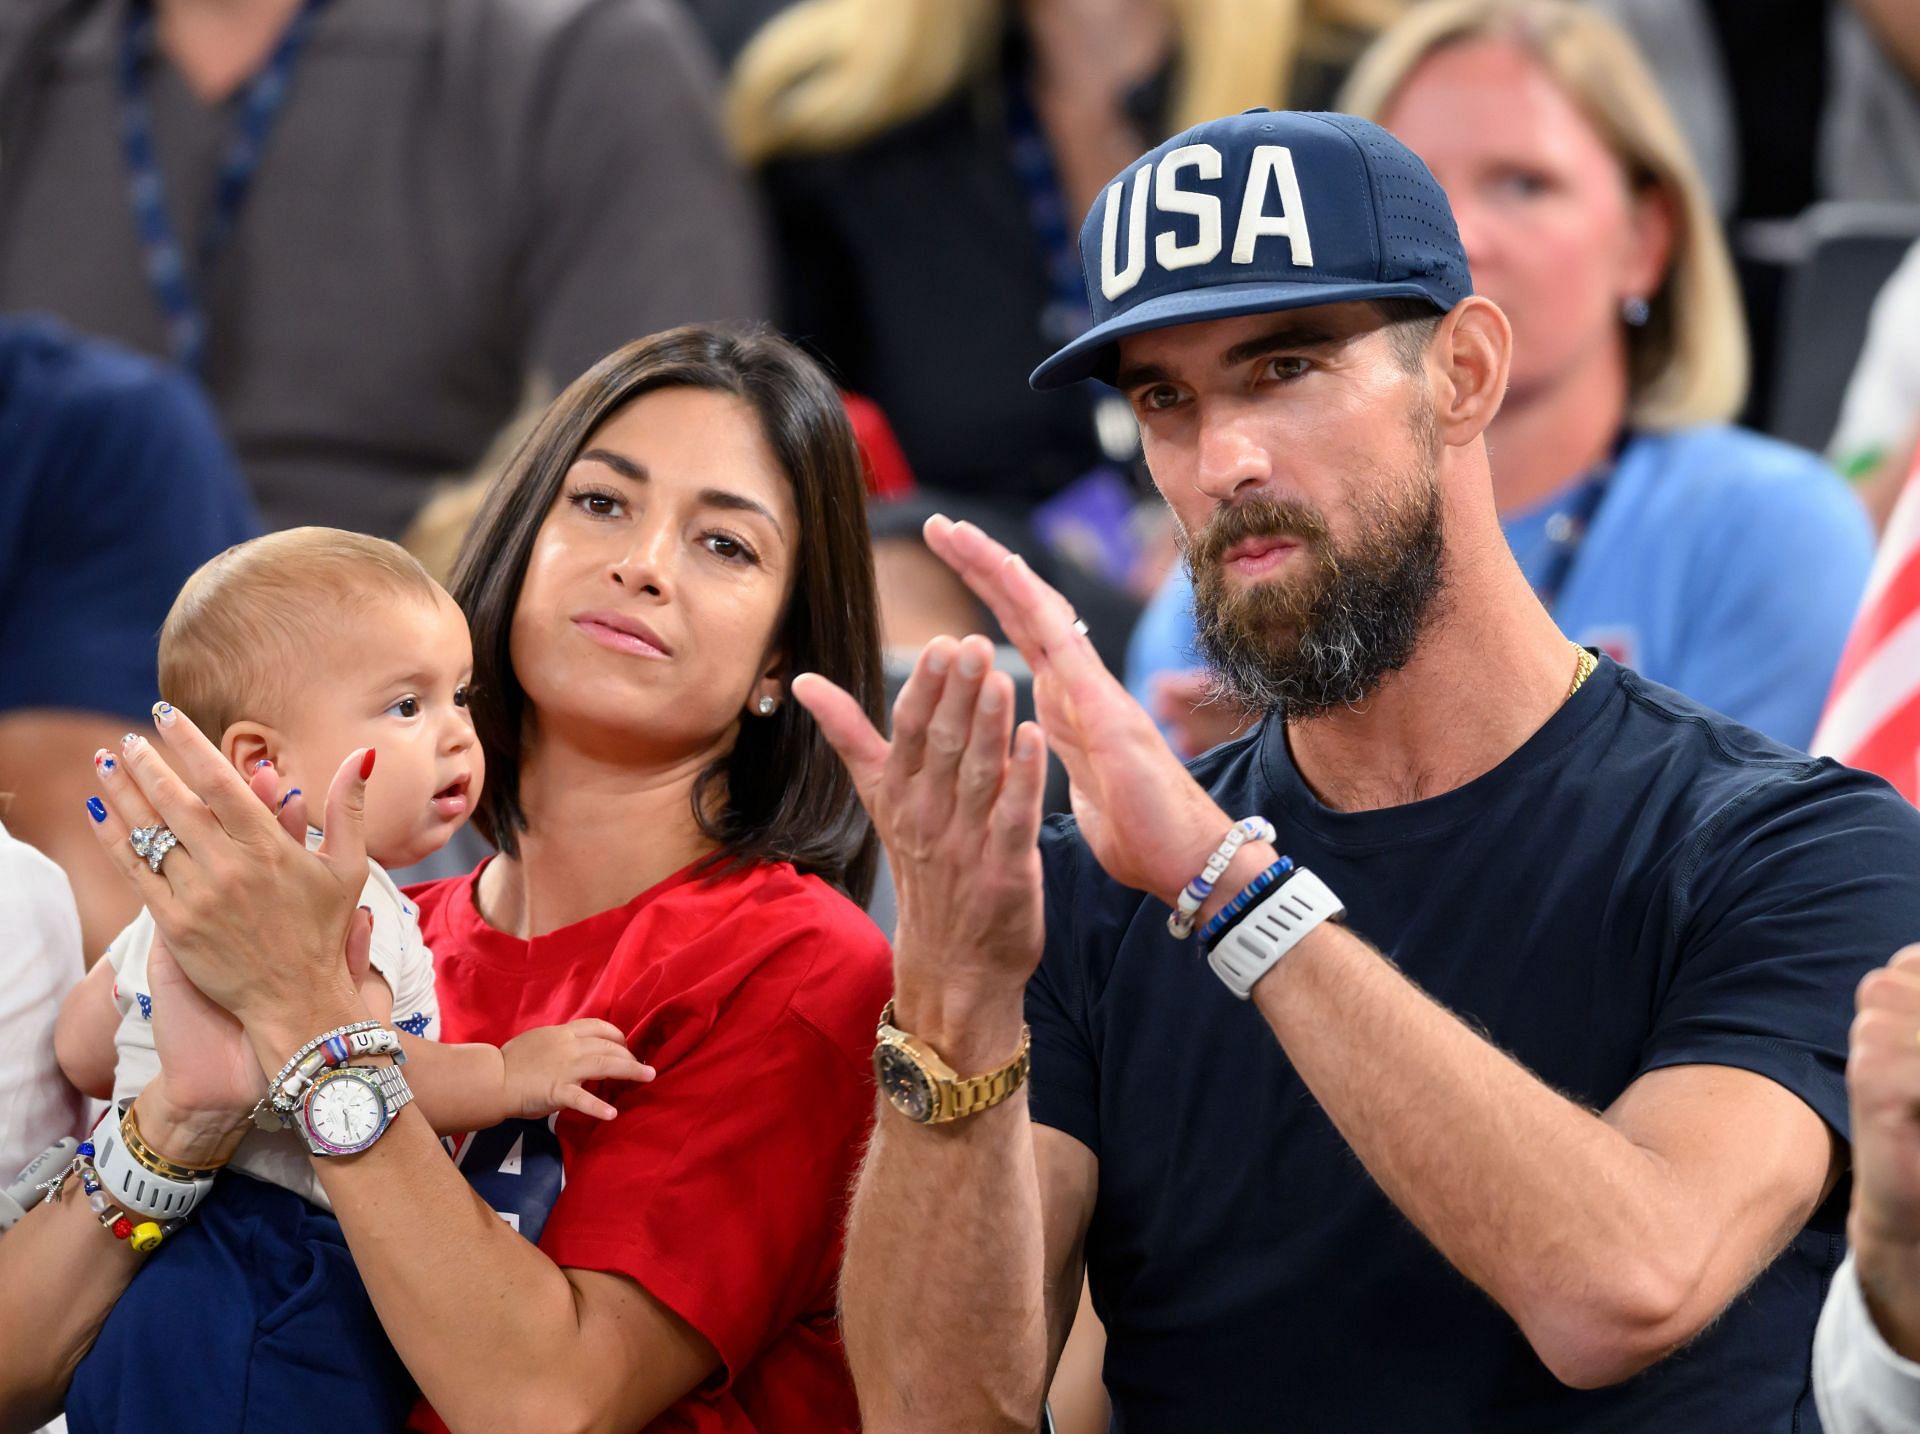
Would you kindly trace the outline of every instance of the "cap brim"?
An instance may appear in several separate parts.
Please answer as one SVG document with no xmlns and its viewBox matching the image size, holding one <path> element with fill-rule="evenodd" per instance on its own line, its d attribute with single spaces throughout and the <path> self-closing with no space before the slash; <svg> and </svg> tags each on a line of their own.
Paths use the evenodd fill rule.
<svg viewBox="0 0 1920 1434">
<path fill-rule="evenodd" d="M 1092 377 L 1111 384 L 1117 366 L 1116 340 L 1138 333 L 1197 322 L 1348 302 L 1400 298 L 1422 298 L 1444 313 L 1449 306 L 1416 281 L 1393 282 L 1313 283 L 1262 282 L 1194 288 L 1146 300 L 1080 336 L 1045 360 L 1029 377 L 1030 387 L 1044 392 Z"/>
</svg>

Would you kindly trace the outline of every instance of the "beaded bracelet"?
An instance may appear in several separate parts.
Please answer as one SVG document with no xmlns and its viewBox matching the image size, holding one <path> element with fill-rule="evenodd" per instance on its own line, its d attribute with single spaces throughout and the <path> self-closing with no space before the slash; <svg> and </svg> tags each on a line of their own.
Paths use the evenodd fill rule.
<svg viewBox="0 0 1920 1434">
<path fill-rule="evenodd" d="M 329 1042 L 380 1029 L 379 1023 L 370 1019 L 351 1023 L 323 1033 L 302 1045 L 268 1083 L 267 1090 L 250 1113 L 256 1126 L 270 1131 L 284 1128 L 290 1123 L 288 1117 L 298 1104 L 299 1097 L 320 1069 L 336 1063 L 326 1048 Z"/>
<path fill-rule="evenodd" d="M 1200 874 L 1194 877 L 1179 894 L 1175 909 L 1168 917 L 1168 930 L 1176 939 L 1183 939 L 1192 934 L 1194 918 L 1212 892 L 1214 886 L 1242 846 L 1249 840 L 1274 841 L 1278 835 L 1272 824 L 1263 817 L 1250 815 L 1233 825 Z"/>
<path fill-rule="evenodd" d="M 127 1241 L 134 1251 L 143 1255 L 149 1253 L 178 1228 L 179 1221 L 135 1220 L 132 1216 L 109 1201 L 102 1187 L 93 1164 L 95 1149 L 91 1141 L 80 1143 L 70 1164 L 41 1186 L 50 1202 L 56 1202 L 62 1197 L 68 1180 L 78 1178 L 90 1210 L 101 1225 L 118 1239 Z"/>
<path fill-rule="evenodd" d="M 1289 857 L 1283 856 L 1262 872 L 1210 920 L 1200 934 L 1200 943 L 1209 949 L 1227 934 L 1252 908 L 1257 898 L 1294 869 L 1294 864 Z"/>
</svg>

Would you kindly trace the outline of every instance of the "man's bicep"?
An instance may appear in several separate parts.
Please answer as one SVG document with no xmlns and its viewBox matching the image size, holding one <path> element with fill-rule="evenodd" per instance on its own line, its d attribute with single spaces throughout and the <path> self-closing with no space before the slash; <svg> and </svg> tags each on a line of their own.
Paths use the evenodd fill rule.
<svg viewBox="0 0 1920 1434">
<path fill-rule="evenodd" d="M 1071 1135 L 1037 1122 L 1032 1125 L 1034 1149 L 1041 1198 L 1048 1333 L 1048 1376 L 1050 1382 L 1078 1307 L 1085 1266 L 1085 1237 L 1092 1216 L 1098 1183 L 1098 1160 L 1092 1150 Z"/>
<path fill-rule="evenodd" d="M 1662 1173 L 1674 1204 L 1672 1239 L 1696 1244 L 1674 1252 L 1675 1267 L 1693 1272 L 1691 1302 L 1700 1328 L 1718 1314 L 1786 1245 L 1819 1206 L 1845 1167 L 1847 1145 L 1806 1101 L 1768 1076 L 1730 1066 L 1702 1064 L 1664 1067 L 1639 1076 L 1601 1117 L 1647 1154 Z"/>
</svg>

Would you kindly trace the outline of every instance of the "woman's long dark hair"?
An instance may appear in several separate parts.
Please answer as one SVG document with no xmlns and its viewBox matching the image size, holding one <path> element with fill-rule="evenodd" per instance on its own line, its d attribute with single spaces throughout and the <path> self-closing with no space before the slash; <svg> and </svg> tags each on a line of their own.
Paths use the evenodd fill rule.
<svg viewBox="0 0 1920 1434">
<path fill-rule="evenodd" d="M 689 325 L 642 339 L 603 359 L 555 399 L 494 486 L 460 550 L 451 589 L 471 624 L 475 659 L 473 715 L 489 768 L 475 823 L 503 852 L 513 856 L 527 821 L 518 790 L 526 697 L 512 668 L 510 633 L 534 543 L 569 469 L 595 430 L 619 408 L 651 391 L 684 386 L 731 394 L 749 404 L 792 487 L 798 522 L 795 580 L 778 638 L 789 672 L 816 671 L 850 692 L 877 725 L 882 721 L 883 685 L 877 604 L 860 459 L 840 396 L 824 372 L 792 343 L 763 332 Z M 875 877 L 879 846 L 844 767 L 804 708 L 787 700 L 769 717 L 743 720 L 734 748 L 700 774 L 692 801 L 701 830 L 719 845 L 718 865 L 781 860 L 826 878 L 864 905 Z"/>
</svg>

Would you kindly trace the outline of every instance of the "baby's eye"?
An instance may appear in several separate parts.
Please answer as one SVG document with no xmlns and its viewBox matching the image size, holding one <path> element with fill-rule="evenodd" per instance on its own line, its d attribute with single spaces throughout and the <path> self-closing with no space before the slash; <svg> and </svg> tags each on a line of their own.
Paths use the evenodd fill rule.
<svg viewBox="0 0 1920 1434">
<path fill-rule="evenodd" d="M 462 684 L 456 688 L 453 699 L 456 706 L 464 708 L 470 705 L 473 688 L 471 684 Z"/>
<path fill-rule="evenodd" d="M 398 700 L 387 709 L 388 713 L 404 718 L 411 718 L 420 714 L 420 703 L 417 697 L 410 695 Z"/>
</svg>

